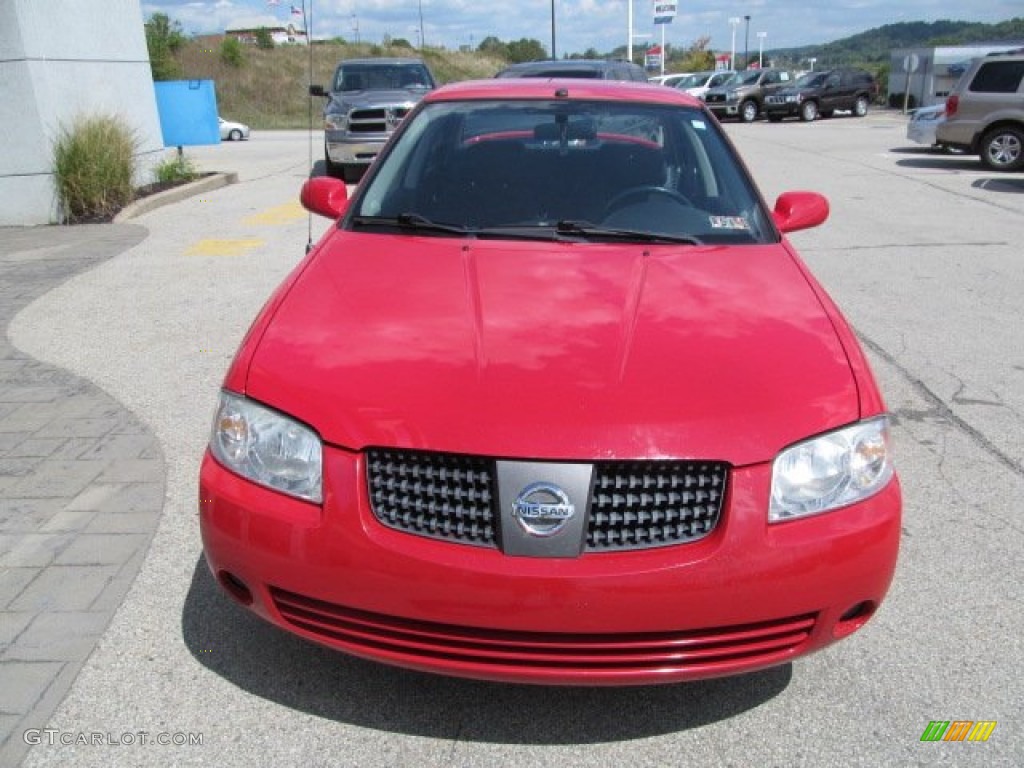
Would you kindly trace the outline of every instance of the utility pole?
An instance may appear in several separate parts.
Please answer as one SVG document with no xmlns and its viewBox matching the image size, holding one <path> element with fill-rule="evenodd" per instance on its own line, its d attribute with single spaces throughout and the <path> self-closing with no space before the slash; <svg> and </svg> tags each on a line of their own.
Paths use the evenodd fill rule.
<svg viewBox="0 0 1024 768">
<path fill-rule="evenodd" d="M 749 28 L 751 16 L 746 14 L 744 17 L 746 23 L 745 26 L 745 37 L 744 60 L 744 70 L 749 66 Z"/>
</svg>

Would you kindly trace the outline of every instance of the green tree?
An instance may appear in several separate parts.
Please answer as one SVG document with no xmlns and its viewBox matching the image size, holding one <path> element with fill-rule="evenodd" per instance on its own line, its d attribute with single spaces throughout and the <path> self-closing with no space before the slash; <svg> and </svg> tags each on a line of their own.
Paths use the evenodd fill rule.
<svg viewBox="0 0 1024 768">
<path fill-rule="evenodd" d="M 508 45 L 494 36 L 487 36 L 477 47 L 478 51 L 485 54 L 506 60 L 509 58 Z"/>
<path fill-rule="evenodd" d="M 180 63 L 176 60 L 175 55 L 185 43 L 185 39 L 180 22 L 172 21 L 166 14 L 154 13 L 145 25 L 145 32 L 153 79 L 159 81 L 181 78 L 182 70 Z"/>
<path fill-rule="evenodd" d="M 256 44 L 259 49 L 268 50 L 274 48 L 274 42 L 272 37 L 268 28 L 262 27 L 255 32 Z"/>
<path fill-rule="evenodd" d="M 547 53 L 542 44 L 537 40 L 523 38 L 517 41 L 511 42 L 507 45 L 508 53 L 508 60 L 513 63 L 540 60 L 547 58 Z"/>
<path fill-rule="evenodd" d="M 237 38 L 231 37 L 227 37 L 221 42 L 220 53 L 220 59 L 226 65 L 237 68 L 241 67 L 244 62 L 243 50 L 241 44 Z"/>
</svg>

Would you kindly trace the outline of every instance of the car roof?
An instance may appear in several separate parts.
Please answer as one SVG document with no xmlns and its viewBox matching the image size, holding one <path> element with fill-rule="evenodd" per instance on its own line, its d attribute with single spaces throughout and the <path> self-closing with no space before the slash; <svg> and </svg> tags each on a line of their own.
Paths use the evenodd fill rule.
<svg viewBox="0 0 1024 768">
<path fill-rule="evenodd" d="M 624 67 L 639 68 L 639 65 L 623 60 L 583 59 L 563 59 L 561 60 L 542 60 L 512 64 L 502 70 L 502 73 L 513 73 L 552 70 L 550 71 L 590 69 L 596 71 L 605 71 L 611 69 Z"/>
<path fill-rule="evenodd" d="M 646 82 L 634 81 L 620 81 L 556 77 L 552 78 L 514 78 L 464 81 L 448 84 L 431 92 L 424 98 L 424 102 L 475 100 L 549 100 L 558 98 L 573 100 L 590 100 L 666 104 L 684 106 L 703 107 L 702 102 L 680 90 Z"/>
<path fill-rule="evenodd" d="M 351 64 L 383 64 L 387 65 L 402 64 L 423 64 L 423 59 L 408 57 L 365 57 L 361 58 L 345 59 L 339 62 L 339 66 Z"/>
</svg>

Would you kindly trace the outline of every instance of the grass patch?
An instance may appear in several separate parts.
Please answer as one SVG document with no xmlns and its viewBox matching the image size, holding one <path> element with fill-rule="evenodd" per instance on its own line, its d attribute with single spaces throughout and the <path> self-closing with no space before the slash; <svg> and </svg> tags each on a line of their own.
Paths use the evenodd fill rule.
<svg viewBox="0 0 1024 768">
<path fill-rule="evenodd" d="M 201 176 L 198 168 L 192 158 L 182 153 L 166 159 L 154 166 L 153 173 L 157 183 L 163 185 L 183 183 L 192 181 Z"/>
<path fill-rule="evenodd" d="M 124 121 L 108 115 L 77 118 L 70 126 L 61 126 L 53 150 L 54 171 L 63 220 L 71 223 L 107 220 L 134 198 L 133 179 L 138 141 L 132 130 L 126 127 Z"/>
</svg>

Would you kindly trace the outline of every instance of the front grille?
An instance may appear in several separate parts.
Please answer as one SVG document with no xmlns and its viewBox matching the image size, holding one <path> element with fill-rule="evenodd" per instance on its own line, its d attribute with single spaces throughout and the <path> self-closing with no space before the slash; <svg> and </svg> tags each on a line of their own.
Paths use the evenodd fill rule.
<svg viewBox="0 0 1024 768">
<path fill-rule="evenodd" d="M 348 118 L 348 130 L 352 133 L 388 133 L 394 130 L 409 111 L 411 107 L 401 106 L 403 107 L 355 109 L 350 112 Z"/>
<path fill-rule="evenodd" d="M 586 545 L 588 551 L 647 548 L 690 542 L 704 537 L 715 528 L 721 511 L 728 468 L 717 462 L 629 461 L 596 464 L 590 505 Z"/>
<path fill-rule="evenodd" d="M 414 534 L 485 546 L 496 546 L 496 499 L 493 461 L 474 457 L 450 454 L 382 450 L 374 449 L 367 452 L 367 472 L 371 505 L 376 518 L 384 524 Z"/>
<path fill-rule="evenodd" d="M 708 674 L 718 670 L 780 662 L 798 651 L 810 638 L 816 619 L 814 614 L 781 618 L 752 624 L 665 632 L 580 634 L 502 630 L 455 625 L 402 618 L 356 609 L 271 587 L 270 591 L 275 607 L 287 623 L 334 647 L 392 661 L 451 667 L 497 675 L 549 670 L 565 675 L 603 673 L 620 675 L 690 671 Z"/>
<path fill-rule="evenodd" d="M 605 552 L 642 549 L 682 544 L 699 540 L 714 530 L 721 515 L 728 478 L 728 465 L 718 462 L 656 460 L 599 462 L 595 464 L 587 520 L 585 552 Z M 408 533 L 459 543 L 490 547 L 498 547 L 500 523 L 495 464 L 493 459 L 466 455 L 382 449 L 370 449 L 366 456 L 368 491 L 374 516 L 384 525 Z"/>
<path fill-rule="evenodd" d="M 706 94 L 706 103 L 724 103 L 726 100 L 726 96 L 719 94 Z"/>
</svg>

